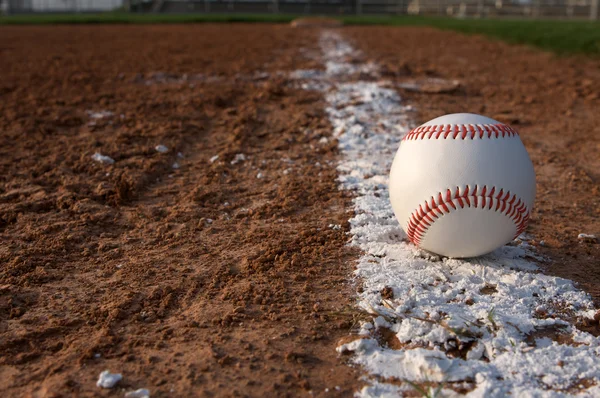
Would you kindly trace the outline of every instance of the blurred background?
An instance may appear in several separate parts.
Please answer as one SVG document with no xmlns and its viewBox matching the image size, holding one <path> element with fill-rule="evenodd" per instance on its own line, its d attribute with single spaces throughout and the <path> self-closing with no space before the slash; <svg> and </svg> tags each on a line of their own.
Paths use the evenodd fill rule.
<svg viewBox="0 0 600 398">
<path fill-rule="evenodd" d="M 293 14 L 348 15 L 441 15 L 459 17 L 504 17 L 586 19 L 597 20 L 599 16 L 598 7 L 600 0 L 0 0 L 0 11 L 5 14 L 48 13 L 89 13 L 113 11 L 124 11 L 138 13 L 254 13 Z"/>
</svg>

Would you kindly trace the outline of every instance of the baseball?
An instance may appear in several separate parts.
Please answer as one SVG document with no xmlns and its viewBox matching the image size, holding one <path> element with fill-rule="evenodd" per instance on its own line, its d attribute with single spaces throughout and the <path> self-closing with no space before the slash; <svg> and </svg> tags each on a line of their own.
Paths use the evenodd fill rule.
<svg viewBox="0 0 600 398">
<path fill-rule="evenodd" d="M 488 253 L 511 241 L 524 231 L 527 225 L 535 197 L 535 174 L 531 160 L 517 132 L 507 125 L 480 115 L 463 113 L 440 116 L 410 131 L 403 139 L 391 167 L 389 186 L 391 204 L 396 217 L 410 240 L 418 247 L 447 257 L 472 257 Z"/>
</svg>

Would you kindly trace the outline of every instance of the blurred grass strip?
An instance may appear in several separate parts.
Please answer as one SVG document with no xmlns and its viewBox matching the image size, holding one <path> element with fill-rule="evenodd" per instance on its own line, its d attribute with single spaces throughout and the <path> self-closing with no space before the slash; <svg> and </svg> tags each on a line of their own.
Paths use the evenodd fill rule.
<svg viewBox="0 0 600 398">
<path fill-rule="evenodd" d="M 372 24 L 394 26 L 429 26 L 441 29 L 456 31 L 467 34 L 479 34 L 503 40 L 510 43 L 531 45 L 561 54 L 582 53 L 592 55 L 600 55 L 600 22 L 585 21 L 509 19 L 460 19 L 445 17 L 429 17 L 407 16 L 405 17 L 350 17 L 342 18 L 345 23 L 353 25 Z"/>
<path fill-rule="evenodd" d="M 513 43 L 531 45 L 561 54 L 581 53 L 596 56 L 600 55 L 600 22 L 555 20 L 499 19 L 459 19 L 446 17 L 398 16 L 343 16 L 338 18 L 348 25 L 422 26 L 427 26 L 469 34 L 480 34 Z M 297 15 L 275 14 L 141 14 L 117 12 L 115 13 L 89 14 L 35 14 L 0 16 L 0 24 L 87 24 L 102 23 L 141 24 L 164 23 L 231 23 L 235 22 L 258 23 L 287 23 L 298 17 Z"/>
</svg>

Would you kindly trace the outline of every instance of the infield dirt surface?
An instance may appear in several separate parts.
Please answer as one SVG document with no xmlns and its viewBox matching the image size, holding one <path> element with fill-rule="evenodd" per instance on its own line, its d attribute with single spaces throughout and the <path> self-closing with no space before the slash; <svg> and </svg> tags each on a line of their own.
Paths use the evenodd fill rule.
<svg viewBox="0 0 600 398">
<path fill-rule="evenodd" d="M 322 69 L 317 47 L 319 29 L 296 29 L 283 25 L 208 25 L 0 27 L 0 261 L 0 391 L 6 396 L 58 397 L 77 396 L 122 396 L 124 390 L 149 388 L 153 397 L 176 396 L 350 396 L 360 385 L 360 371 L 347 366 L 334 350 L 338 341 L 351 333 L 362 316 L 353 306 L 360 281 L 353 284 L 351 276 L 358 252 L 346 246 L 351 196 L 338 189 L 336 165 L 339 154 L 324 109 L 323 93 L 298 89 L 286 76 L 296 69 Z M 356 62 L 376 61 L 382 68 L 382 77 L 398 84 L 435 77 L 460 82 L 453 89 L 427 93 L 398 89 L 403 101 L 416 107 L 416 125 L 447 112 L 485 113 L 518 129 L 536 168 L 538 196 L 528 231 L 544 260 L 540 265 L 548 273 L 574 280 L 600 304 L 600 245 L 578 240 L 579 232 L 600 235 L 600 61 L 578 56 L 561 58 L 538 50 L 425 28 L 348 27 L 336 30 L 358 50 Z M 97 374 L 106 369 L 123 374 L 124 380 L 111 390 L 96 388 Z M 91 160 L 95 152 L 115 159 L 112 165 Z M 584 326 L 597 333 L 597 322 Z M 168 147 L 165 153 L 155 150 L 157 144 Z"/>
</svg>

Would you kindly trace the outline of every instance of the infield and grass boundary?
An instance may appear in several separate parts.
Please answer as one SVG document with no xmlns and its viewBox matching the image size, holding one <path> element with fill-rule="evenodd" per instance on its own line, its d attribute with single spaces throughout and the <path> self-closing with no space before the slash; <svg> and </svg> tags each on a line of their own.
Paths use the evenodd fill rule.
<svg viewBox="0 0 600 398">
<path fill-rule="evenodd" d="M 561 54 L 581 53 L 591 55 L 600 55 L 600 22 L 582 21 L 507 19 L 460 19 L 445 17 L 404 16 L 343 16 L 335 18 L 347 25 L 423 26 L 456 31 L 467 34 L 480 34 L 515 44 L 524 44 Z M 84 14 L 35 14 L 0 16 L 0 25 L 20 25 L 69 24 L 157 24 L 202 23 L 288 23 L 300 16 L 287 14 L 139 14 L 118 12 L 118 13 Z"/>
</svg>

